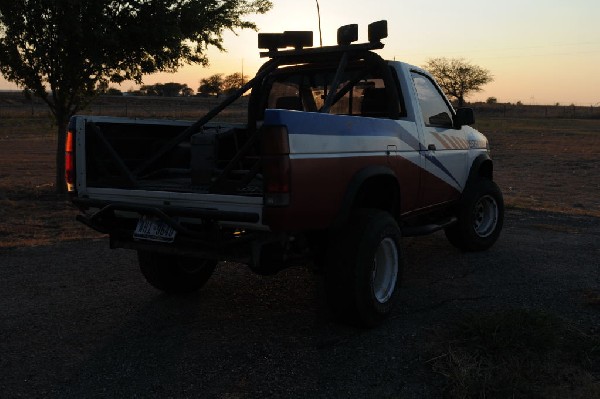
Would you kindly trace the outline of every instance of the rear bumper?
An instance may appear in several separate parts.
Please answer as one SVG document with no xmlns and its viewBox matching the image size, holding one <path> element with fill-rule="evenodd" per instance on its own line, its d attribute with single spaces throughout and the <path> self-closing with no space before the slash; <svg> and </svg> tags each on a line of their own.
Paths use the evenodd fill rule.
<svg viewBox="0 0 600 399">
<path fill-rule="evenodd" d="M 223 211 L 211 209 L 196 209 L 174 206 L 153 206 L 110 202 L 80 198 L 72 198 L 73 203 L 81 209 L 90 209 L 94 211 L 78 215 L 77 220 L 95 230 L 110 235 L 111 248 L 124 248 L 202 257 L 207 259 L 230 260 L 248 262 L 252 252 L 252 244 L 261 238 L 270 236 L 268 232 L 252 231 L 223 226 L 222 224 L 240 225 L 258 223 L 260 214 L 249 212 Z M 137 221 L 142 216 L 150 216 L 160 219 L 178 232 L 174 242 L 168 244 L 134 239 L 133 234 Z"/>
<path fill-rule="evenodd" d="M 201 219 L 204 222 L 228 222 L 257 223 L 260 219 L 260 215 L 255 212 L 249 212 L 227 211 L 206 208 L 204 209 L 175 206 L 170 205 L 156 206 L 104 201 L 85 198 L 72 198 L 72 202 L 81 209 L 97 208 L 101 209 L 91 217 L 100 216 L 104 213 L 114 212 L 119 210 L 122 211 L 136 212 L 141 214 L 157 216 L 169 224 L 169 218 L 181 216 Z"/>
</svg>

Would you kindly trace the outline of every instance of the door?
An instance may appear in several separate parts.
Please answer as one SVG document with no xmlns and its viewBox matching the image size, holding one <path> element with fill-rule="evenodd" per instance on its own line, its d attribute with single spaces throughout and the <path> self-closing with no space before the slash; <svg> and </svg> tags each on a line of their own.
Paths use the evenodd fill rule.
<svg viewBox="0 0 600 399">
<path fill-rule="evenodd" d="M 412 76 L 417 95 L 422 117 L 423 133 L 420 151 L 421 156 L 425 158 L 424 167 L 421 173 L 421 205 L 425 207 L 457 199 L 463 189 L 467 174 L 466 165 L 469 145 L 466 139 L 464 129 L 455 129 L 453 121 L 453 110 L 437 86 L 429 76 L 413 71 Z"/>
</svg>

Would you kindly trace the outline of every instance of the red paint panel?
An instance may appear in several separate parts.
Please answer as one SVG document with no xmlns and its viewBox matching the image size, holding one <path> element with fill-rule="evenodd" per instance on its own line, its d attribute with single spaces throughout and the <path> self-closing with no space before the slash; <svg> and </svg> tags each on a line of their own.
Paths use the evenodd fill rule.
<svg viewBox="0 0 600 399">
<path fill-rule="evenodd" d="M 423 181 L 421 196 L 420 194 L 419 208 L 432 206 L 460 198 L 460 192 L 436 176 L 425 171 L 423 171 Z"/>
<path fill-rule="evenodd" d="M 291 159 L 291 186 L 290 205 L 286 207 L 276 208 L 265 207 L 263 215 L 264 223 L 270 226 L 274 231 L 289 230 L 323 229 L 330 226 L 340 212 L 345 195 L 354 176 L 363 169 L 375 165 L 391 167 L 399 178 L 401 190 L 401 209 L 413 208 L 417 201 L 419 177 L 419 167 L 396 155 L 390 158 L 386 156 L 358 157 L 348 157 L 317 159 Z"/>
<path fill-rule="evenodd" d="M 354 157 L 295 159 L 291 159 L 291 182 L 290 205 L 286 207 L 263 207 L 263 222 L 274 231 L 294 231 L 327 229 L 332 224 L 340 211 L 345 195 L 354 176 L 365 168 L 376 165 L 387 166 L 394 171 L 399 181 L 401 202 L 401 213 L 404 214 L 439 203 L 445 202 L 450 198 L 458 198 L 460 193 L 442 180 L 422 169 L 413 163 L 399 156 L 380 156 Z M 427 182 L 423 195 L 421 195 L 420 184 L 421 179 Z"/>
</svg>

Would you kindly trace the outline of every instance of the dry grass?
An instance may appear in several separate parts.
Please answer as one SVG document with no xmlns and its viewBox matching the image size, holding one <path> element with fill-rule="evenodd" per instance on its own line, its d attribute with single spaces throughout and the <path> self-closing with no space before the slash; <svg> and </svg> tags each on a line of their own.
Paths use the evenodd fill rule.
<svg viewBox="0 0 600 399">
<path fill-rule="evenodd" d="M 521 310 L 508 310 L 490 314 L 471 315 L 434 338 L 431 365 L 434 371 L 446 378 L 446 396 L 453 398 L 502 398 L 513 397 L 544 398 L 585 398 L 600 397 L 600 382 L 597 378 L 600 367 L 600 336 L 586 334 L 557 318 L 541 312 Z"/>
<path fill-rule="evenodd" d="M 0 249 L 6 248 L 43 245 L 61 241 L 100 237 L 100 235 L 75 221 L 76 211 L 67 200 L 59 198 L 54 193 L 53 186 L 48 185 L 40 187 L 35 187 L 21 191 L 9 191 L 7 196 L 0 200 Z"/>
<path fill-rule="evenodd" d="M 600 153 L 600 120 L 538 119 L 484 119 L 477 122 L 476 127 L 487 135 L 490 141 L 495 165 L 495 178 L 502 189 L 507 205 L 516 207 L 595 216 L 600 217 Z"/>
</svg>

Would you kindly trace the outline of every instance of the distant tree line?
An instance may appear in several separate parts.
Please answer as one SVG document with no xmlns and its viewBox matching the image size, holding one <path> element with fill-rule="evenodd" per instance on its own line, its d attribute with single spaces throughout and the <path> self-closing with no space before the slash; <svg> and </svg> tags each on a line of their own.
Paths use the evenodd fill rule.
<svg viewBox="0 0 600 399">
<path fill-rule="evenodd" d="M 223 74 L 215 74 L 201 80 L 197 91 L 200 96 L 211 96 L 228 95 L 241 88 L 244 84 L 248 82 L 249 77 L 237 72 L 232 74 L 224 76 Z"/>
<path fill-rule="evenodd" d="M 137 96 L 185 97 L 194 96 L 194 95 L 208 97 L 217 97 L 221 95 L 228 95 L 234 92 L 243 86 L 249 80 L 249 76 L 236 73 L 226 75 L 219 73 L 200 80 L 200 84 L 196 91 L 195 91 L 186 84 L 176 83 L 177 82 L 160 83 L 149 85 L 142 85 L 138 90 L 129 90 L 126 94 Z M 109 87 L 107 83 L 102 83 L 97 86 L 97 94 L 119 96 L 125 94 L 120 90 L 113 87 Z"/>
</svg>

